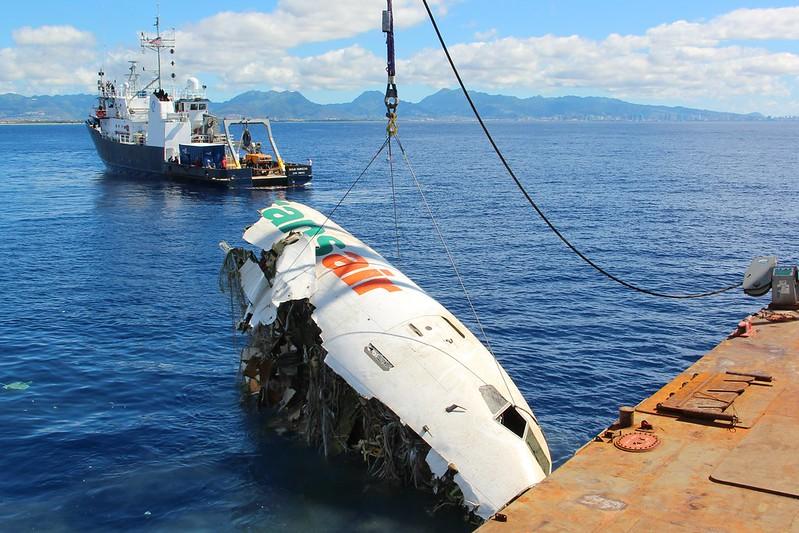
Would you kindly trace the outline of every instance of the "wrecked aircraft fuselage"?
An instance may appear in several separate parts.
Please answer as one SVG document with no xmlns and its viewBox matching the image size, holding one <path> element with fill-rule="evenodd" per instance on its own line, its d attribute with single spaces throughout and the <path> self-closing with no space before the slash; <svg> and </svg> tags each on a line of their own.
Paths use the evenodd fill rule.
<svg viewBox="0 0 799 533">
<path fill-rule="evenodd" d="M 248 343 L 240 355 L 245 390 L 262 404 L 275 408 L 276 419 L 328 455 L 349 452 L 362 454 L 373 475 L 431 489 L 442 496 L 442 503 L 457 503 L 485 520 L 516 496 L 551 473 L 550 454 L 537 420 L 516 386 L 486 348 L 457 318 L 368 246 L 313 209 L 295 202 L 279 201 L 261 212 L 261 218 L 244 233 L 244 240 L 261 250 L 254 252 L 221 244 L 227 253 L 221 279 L 238 307 L 238 327 L 249 335 Z"/>
</svg>

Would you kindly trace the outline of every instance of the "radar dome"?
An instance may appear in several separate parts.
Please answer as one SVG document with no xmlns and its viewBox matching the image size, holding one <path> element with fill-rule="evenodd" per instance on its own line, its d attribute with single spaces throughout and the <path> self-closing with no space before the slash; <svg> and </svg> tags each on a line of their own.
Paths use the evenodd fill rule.
<svg viewBox="0 0 799 533">
<path fill-rule="evenodd" d="M 188 77 L 186 81 L 186 88 L 188 92 L 195 93 L 199 92 L 200 86 L 199 80 L 195 77 Z"/>
</svg>

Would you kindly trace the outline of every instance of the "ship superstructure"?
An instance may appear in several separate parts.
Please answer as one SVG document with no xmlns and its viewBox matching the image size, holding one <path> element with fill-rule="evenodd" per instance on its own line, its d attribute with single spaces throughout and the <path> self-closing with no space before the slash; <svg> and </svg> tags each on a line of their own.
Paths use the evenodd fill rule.
<svg viewBox="0 0 799 533">
<path fill-rule="evenodd" d="M 196 77 L 189 77 L 178 95 L 168 93 L 162 83 L 161 71 L 162 55 L 167 49 L 171 57 L 175 50 L 174 36 L 163 35 L 156 17 L 156 36 L 140 35 L 141 49 L 154 51 L 157 57 L 156 77 L 141 87 L 139 63 L 131 60 L 127 80 L 121 85 L 106 78 L 104 70 L 98 72 L 98 102 L 86 123 L 101 159 L 110 170 L 127 174 L 159 176 L 200 181 L 231 186 L 304 186 L 312 180 L 312 163 L 300 164 L 284 162 L 276 146 L 268 118 L 219 118 L 210 113 L 210 102 L 206 95 L 206 88 Z M 260 130 L 260 125 L 265 128 L 265 142 L 257 142 L 252 135 Z M 263 152 L 268 146 L 272 153 Z M 171 76 L 173 88 L 175 73 Z"/>
</svg>

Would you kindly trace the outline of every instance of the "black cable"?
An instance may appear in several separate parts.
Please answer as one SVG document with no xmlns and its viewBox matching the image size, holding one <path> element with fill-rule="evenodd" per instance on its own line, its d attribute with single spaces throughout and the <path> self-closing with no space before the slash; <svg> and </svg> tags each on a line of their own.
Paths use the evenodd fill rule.
<svg viewBox="0 0 799 533">
<path fill-rule="evenodd" d="M 389 143 L 389 138 L 386 139 L 372 157 L 366 166 L 352 183 L 333 209 L 326 217 L 321 227 L 323 227 L 328 222 L 361 179 L 366 173 L 377 158 L 379 156 Z"/>
<path fill-rule="evenodd" d="M 325 217 L 324 221 L 310 237 L 303 248 L 289 266 L 287 270 L 291 268 L 302 255 L 317 235 L 324 231 L 324 227 L 361 179 L 366 173 L 377 158 L 383 151 L 389 143 L 390 137 L 387 137 L 380 147 L 372 157 L 366 166 L 352 183 L 329 214 Z"/>
<path fill-rule="evenodd" d="M 395 135 L 396 140 L 413 181 L 418 191 L 423 204 L 430 218 L 433 228 L 437 234 L 463 292 L 484 340 L 486 348 L 492 356 L 495 362 L 501 378 L 507 390 L 511 401 L 514 401 L 513 393 L 506 379 L 502 368 L 495 354 L 466 286 L 440 227 L 427 200 L 420 182 L 398 135 Z"/>
<path fill-rule="evenodd" d="M 539 216 L 556 236 L 581 259 L 600 273 L 617 283 L 623 286 L 641 293 L 658 297 L 674 299 L 688 299 L 706 297 L 722 293 L 742 286 L 741 282 L 722 288 L 702 293 L 688 294 L 673 294 L 663 293 L 636 286 L 612 274 L 594 262 L 569 241 L 548 218 L 542 210 L 536 203 L 522 184 L 513 171 L 491 135 L 473 101 L 453 61 L 427 1 L 422 0 L 433 27 L 444 52 L 463 93 L 493 149 L 516 185 Z"/>
</svg>

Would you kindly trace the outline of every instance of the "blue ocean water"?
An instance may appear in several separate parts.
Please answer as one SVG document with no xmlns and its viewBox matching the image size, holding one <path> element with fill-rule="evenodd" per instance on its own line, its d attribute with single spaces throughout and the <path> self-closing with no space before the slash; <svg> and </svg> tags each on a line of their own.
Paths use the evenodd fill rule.
<svg viewBox="0 0 799 533">
<path fill-rule="evenodd" d="M 381 143 L 385 128 L 379 123 L 279 123 L 274 128 L 284 156 L 290 160 L 314 159 L 314 187 L 300 191 L 218 190 L 202 186 L 121 178 L 105 174 L 83 126 L 0 126 L 0 231 L 3 253 L 0 281 L 0 383 L 27 382 L 27 390 L 0 389 L 0 529 L 46 531 L 129 529 L 180 530 L 437 531 L 470 529 L 455 511 L 428 515 L 432 500 L 427 495 L 370 480 L 357 462 L 330 460 L 264 428 L 264 421 L 240 405 L 236 378 L 237 360 L 227 298 L 218 291 L 219 239 L 239 245 L 243 228 L 257 219 L 257 209 L 283 197 L 329 212 Z M 633 293 L 606 280 L 575 258 L 537 219 L 502 170 L 475 124 L 401 123 L 400 136 L 459 267 L 496 354 L 538 414 L 557 465 L 615 418 L 619 405 L 637 403 L 715 345 L 747 314 L 765 303 L 736 291 L 701 301 L 668 301 Z M 753 255 L 774 253 L 787 262 L 799 262 L 799 244 L 795 237 L 799 197 L 796 123 L 494 123 L 490 126 L 519 176 L 557 225 L 585 252 L 616 275 L 652 289 L 676 292 L 707 290 L 738 281 Z M 381 252 L 476 331 L 475 322 L 400 157 L 394 161 L 400 239 L 396 240 L 388 164 L 382 156 L 335 213 L 335 220 Z"/>
</svg>

